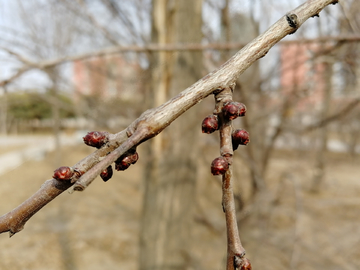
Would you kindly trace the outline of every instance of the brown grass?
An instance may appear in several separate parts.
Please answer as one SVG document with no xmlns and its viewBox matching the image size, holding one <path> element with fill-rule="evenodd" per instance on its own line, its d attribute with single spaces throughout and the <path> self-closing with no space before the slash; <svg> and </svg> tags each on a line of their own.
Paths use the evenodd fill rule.
<svg viewBox="0 0 360 270">
<path fill-rule="evenodd" d="M 315 194 L 309 192 L 312 170 L 312 157 L 297 153 L 282 151 L 276 153 L 271 165 L 267 181 L 269 191 L 248 202 L 248 215 L 240 221 L 240 235 L 254 269 L 317 269 L 360 269 L 360 228 L 358 220 L 360 207 L 360 188 L 358 159 L 352 159 L 342 154 L 328 154 L 328 164 L 326 168 L 326 180 L 320 192 Z M 143 191 L 141 181 L 143 161 L 140 153 L 139 163 L 124 172 L 116 173 L 112 179 L 105 184 L 98 178 L 85 192 L 71 194 L 65 193 L 43 209 L 28 222 L 24 230 L 10 239 L 7 234 L 0 235 L 0 269 L 50 269 L 54 270 L 67 269 L 137 269 L 139 223 Z M 193 260 L 206 269 L 224 269 L 226 247 L 224 219 L 220 204 L 221 198 L 221 190 L 216 178 L 212 178 L 206 166 L 200 169 L 198 187 L 198 216 L 194 217 Z M 5 213 L 19 204 L 34 192 L 46 179 L 50 178 L 55 169 L 53 152 L 43 161 L 29 161 L 17 169 L 0 176 L 0 214 Z M 75 148 L 66 147 L 63 151 L 63 165 L 71 165 L 90 153 L 90 148 L 81 145 Z M 247 172 L 242 166 L 241 160 L 236 160 L 236 187 L 244 193 L 249 188 Z M 211 162 L 211 155 L 204 160 Z M 201 256 L 202 260 L 196 261 Z"/>
</svg>

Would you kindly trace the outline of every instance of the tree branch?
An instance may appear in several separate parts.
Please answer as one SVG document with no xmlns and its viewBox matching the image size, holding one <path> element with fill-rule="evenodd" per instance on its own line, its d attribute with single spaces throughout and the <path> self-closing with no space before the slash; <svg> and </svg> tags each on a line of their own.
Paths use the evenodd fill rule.
<svg viewBox="0 0 360 270">
<path fill-rule="evenodd" d="M 337 2 L 333 0 L 309 0 L 281 18 L 264 33 L 256 38 L 231 58 L 217 70 L 207 75 L 172 99 L 160 106 L 151 110 L 145 112 L 127 128 L 126 132 L 123 131 L 115 135 L 106 146 L 96 151 L 75 165 L 73 168 L 85 173 L 76 183 L 75 186 L 80 187 L 87 187 L 94 179 L 98 175 L 114 160 L 117 158 L 129 148 L 131 148 L 156 135 L 172 123 L 178 117 L 186 111 L 219 88 L 224 89 L 233 85 L 239 75 L 245 71 L 250 65 L 260 58 L 266 55 L 270 48 L 287 35 L 292 33 L 306 21 L 307 19 L 316 15 L 325 7 L 330 4 Z M 45 182 L 38 192 L 12 211 L 0 218 L 0 233 L 9 231 L 11 236 L 21 230 L 27 221 L 39 210 L 49 202 L 63 192 L 68 186 L 59 185 L 58 181 L 53 179 Z M 74 60 L 74 58 L 70 57 L 55 61 L 43 62 L 34 66 L 41 69 L 50 66 L 57 65 L 62 62 Z M 0 86 L 4 83 L 0 81 Z M 112 152 L 106 157 L 108 152 Z"/>
<path fill-rule="evenodd" d="M 26 222 L 43 207 L 63 192 L 73 185 L 73 183 L 69 181 L 61 181 L 54 179 L 49 179 L 43 184 L 37 192 L 20 205 L 8 213 L 0 217 L 0 233 L 9 232 L 11 237 L 16 233 L 22 230 Z M 105 146 L 86 157 L 74 165 L 72 169 L 77 172 L 76 177 L 72 180 L 75 180 L 83 173 L 100 161 L 109 152 L 115 149 L 127 139 L 126 131 L 123 131 L 116 134 L 109 134 L 109 141 Z"/>
</svg>

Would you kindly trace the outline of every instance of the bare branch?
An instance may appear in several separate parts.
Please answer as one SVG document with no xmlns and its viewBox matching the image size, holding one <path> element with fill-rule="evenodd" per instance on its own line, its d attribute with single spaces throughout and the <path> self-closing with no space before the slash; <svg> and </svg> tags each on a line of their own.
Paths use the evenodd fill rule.
<svg viewBox="0 0 360 270">
<path fill-rule="evenodd" d="M 16 73 L 7 79 L 2 81 L 0 81 L 0 87 L 4 87 L 19 77 L 26 72 L 31 69 L 31 68 L 27 66 L 23 66 L 25 67 L 20 68 Z"/>
<path fill-rule="evenodd" d="M 360 98 L 356 98 L 351 102 L 344 108 L 340 111 L 324 119 L 322 119 L 316 123 L 307 127 L 303 130 L 303 132 L 307 132 L 312 131 L 318 128 L 321 128 L 345 116 L 358 106 L 358 105 L 360 102 Z"/>
<path fill-rule="evenodd" d="M 93 25 L 102 31 L 107 39 L 112 43 L 114 44 L 118 44 L 118 42 L 109 31 L 98 22 L 95 17 L 91 14 L 83 0 L 77 0 L 77 2 L 82 8 L 86 15 Z"/>
<path fill-rule="evenodd" d="M 242 73 L 252 64 L 261 57 L 265 56 L 269 49 L 287 35 L 293 33 L 299 27 L 309 18 L 316 15 L 326 6 L 337 1 L 331 0 L 308 0 L 307 2 L 290 12 L 279 20 L 264 33 L 256 38 L 231 58 L 217 70 L 207 75 L 172 99 L 160 106 L 151 110 L 146 111 L 127 128 L 126 132 L 123 131 L 115 135 L 106 146 L 96 151 L 75 165 L 73 168 L 86 173 L 76 182 L 75 186 L 88 186 L 101 171 L 128 149 L 141 143 L 146 140 L 155 136 L 172 123 L 178 117 L 186 111 L 219 88 L 224 89 L 232 86 L 235 82 L 238 76 Z M 14 234 L 22 229 L 27 220 L 46 204 L 64 191 L 67 188 L 63 186 L 59 187 L 55 179 L 46 182 L 38 192 L 22 204 L 9 213 L 0 218 L 0 232 L 10 231 L 10 234 Z M 48 67 L 54 66 L 66 61 L 78 60 L 82 58 L 66 57 L 61 59 L 38 63 L 33 67 L 41 69 Z M 17 76 L 22 75 L 18 71 Z M 5 84 L 3 80 L 0 85 Z M 59 190 L 53 191 L 54 188 Z M 107 156 L 108 152 L 112 152 Z M 44 198 L 39 200 L 36 198 Z"/>
</svg>

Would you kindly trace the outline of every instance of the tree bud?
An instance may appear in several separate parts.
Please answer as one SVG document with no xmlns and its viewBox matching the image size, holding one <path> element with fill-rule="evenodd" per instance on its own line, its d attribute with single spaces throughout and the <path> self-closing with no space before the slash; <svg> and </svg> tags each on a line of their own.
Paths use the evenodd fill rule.
<svg viewBox="0 0 360 270">
<path fill-rule="evenodd" d="M 228 162 L 227 161 L 224 157 L 219 157 L 215 159 L 214 159 L 211 164 L 211 173 L 214 175 L 223 175 L 228 170 L 229 166 Z"/>
<path fill-rule="evenodd" d="M 55 170 L 54 173 L 53 178 L 59 180 L 70 180 L 71 178 L 74 174 L 74 170 L 71 168 L 66 166 L 62 166 Z"/>
<path fill-rule="evenodd" d="M 222 110 L 224 114 L 224 116 L 230 120 L 233 120 L 240 116 L 245 116 L 246 110 L 246 106 L 243 104 L 238 102 L 234 102 L 232 101 L 230 102 L 226 102 L 222 108 Z"/>
<path fill-rule="evenodd" d="M 233 130 L 232 136 L 232 140 L 233 150 L 235 150 L 237 149 L 239 145 L 247 145 L 250 141 L 249 134 L 246 130 L 242 129 L 238 129 L 234 131 Z"/>
<path fill-rule="evenodd" d="M 109 133 L 107 132 L 91 131 L 93 132 L 86 133 L 88 134 L 84 137 L 83 138 L 84 142 L 86 145 L 94 147 L 99 148 L 105 144 L 109 141 Z"/>
<path fill-rule="evenodd" d="M 204 133 L 208 134 L 212 133 L 217 130 L 218 130 L 218 116 L 213 114 L 208 116 L 203 120 L 202 125 L 202 133 Z"/>
<path fill-rule="evenodd" d="M 240 270 L 251 270 L 252 268 L 251 264 L 249 260 L 250 259 L 244 258 L 243 257 L 243 261 L 241 265 Z"/>
<path fill-rule="evenodd" d="M 101 172 L 100 176 L 104 182 L 108 181 L 110 178 L 111 180 L 111 178 L 113 174 L 113 170 L 111 165 L 109 165 L 106 169 Z"/>
<path fill-rule="evenodd" d="M 127 153 L 126 155 L 122 155 L 120 158 L 115 161 L 115 169 L 118 171 L 122 171 L 127 169 L 131 164 L 135 164 L 137 162 L 138 158 L 139 157 L 137 152 L 131 154 Z"/>
</svg>

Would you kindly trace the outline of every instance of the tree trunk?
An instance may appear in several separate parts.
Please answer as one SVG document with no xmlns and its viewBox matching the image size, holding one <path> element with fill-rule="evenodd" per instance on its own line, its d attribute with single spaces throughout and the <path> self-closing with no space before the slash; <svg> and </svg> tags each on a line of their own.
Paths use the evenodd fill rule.
<svg viewBox="0 0 360 270">
<path fill-rule="evenodd" d="M 315 165 L 314 172 L 311 189 L 312 192 L 319 192 L 325 177 L 325 170 L 327 147 L 329 129 L 326 125 L 320 129 L 318 135 L 319 139 L 319 143 L 316 155 Z M 332 64 L 326 62 L 322 65 L 324 65 L 324 80 L 323 95 L 322 108 L 320 114 L 320 119 L 325 119 L 328 117 L 330 109 L 332 93 L 332 81 L 331 83 L 333 73 L 332 68 Z"/>
<path fill-rule="evenodd" d="M 140 240 L 140 269 L 189 269 L 191 255 L 189 249 L 191 245 L 191 226 L 193 222 L 193 212 L 195 201 L 195 196 L 197 169 L 197 135 L 200 134 L 201 119 L 197 119 L 196 114 L 197 109 L 193 108 L 182 116 L 165 131 L 147 143 L 147 154 L 148 160 L 144 175 L 145 189 Z M 201 17 L 202 1 L 185 0 L 181 1 L 155 0 L 153 6 L 152 42 L 161 44 L 168 43 L 200 43 L 202 38 L 201 29 L 202 21 Z M 152 54 L 151 65 L 151 88 L 152 106 L 158 106 L 184 89 L 199 79 L 202 74 L 202 54 L 198 52 L 180 52 L 174 53 L 162 52 Z"/>
</svg>

